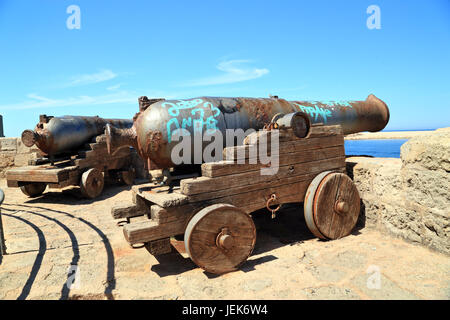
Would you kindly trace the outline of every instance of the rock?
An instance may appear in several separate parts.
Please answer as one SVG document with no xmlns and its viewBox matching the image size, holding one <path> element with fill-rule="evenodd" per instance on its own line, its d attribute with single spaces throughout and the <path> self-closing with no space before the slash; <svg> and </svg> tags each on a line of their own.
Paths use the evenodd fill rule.
<svg viewBox="0 0 450 320">
<path fill-rule="evenodd" d="M 450 128 L 443 128 L 435 131 L 426 136 L 412 138 L 402 145 L 401 150 L 401 158 L 404 166 L 418 164 L 424 168 L 430 170 L 443 170 L 449 172 L 450 170 Z"/>
</svg>

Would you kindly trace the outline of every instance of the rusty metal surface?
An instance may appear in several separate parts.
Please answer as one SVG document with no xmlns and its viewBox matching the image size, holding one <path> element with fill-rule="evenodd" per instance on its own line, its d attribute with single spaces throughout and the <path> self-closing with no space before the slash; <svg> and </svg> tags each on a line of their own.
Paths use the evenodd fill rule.
<svg viewBox="0 0 450 320">
<path fill-rule="evenodd" d="M 312 124 L 322 123 L 325 125 L 334 125 L 338 124 L 342 126 L 344 134 L 349 134 L 366 131 L 374 132 L 382 130 L 387 125 L 390 116 L 388 107 L 383 101 L 371 94 L 365 101 L 293 101 L 292 103 L 297 107 L 299 111 L 305 112 L 310 118 Z"/>
<path fill-rule="evenodd" d="M 121 129 L 131 128 L 133 124 L 133 120 L 123 119 L 104 119 L 97 116 L 93 117 L 75 116 L 51 117 L 52 116 L 40 115 L 40 121 L 36 126 L 34 130 L 25 130 L 22 134 L 22 141 L 26 146 L 30 147 L 35 144 L 45 155 L 53 155 L 71 151 L 90 141 L 94 137 L 103 133 L 105 129 L 106 124 L 110 124 L 116 128 Z"/>
<path fill-rule="evenodd" d="M 344 134 L 348 134 L 365 131 L 378 131 L 383 129 L 389 120 L 389 111 L 385 103 L 372 94 L 364 101 L 289 101 L 275 97 L 269 98 L 222 98 L 204 97 L 182 100 L 151 100 L 145 97 L 139 98 L 140 112 L 134 116 L 134 126 L 128 131 L 110 130 L 109 145 L 116 147 L 127 145 L 135 147 L 145 162 L 153 164 L 160 169 L 174 166 L 171 157 L 171 151 L 178 141 L 172 141 L 173 132 L 177 129 L 185 129 L 193 138 L 198 131 L 207 134 L 219 130 L 225 138 L 227 129 L 253 129 L 258 130 L 263 128 L 272 121 L 275 116 L 280 114 L 284 115 L 296 112 L 300 112 L 308 117 L 309 123 L 326 125 L 341 124 Z M 203 141 L 202 150 L 211 142 Z M 194 138 L 191 139 L 192 150 L 194 150 Z"/>
</svg>

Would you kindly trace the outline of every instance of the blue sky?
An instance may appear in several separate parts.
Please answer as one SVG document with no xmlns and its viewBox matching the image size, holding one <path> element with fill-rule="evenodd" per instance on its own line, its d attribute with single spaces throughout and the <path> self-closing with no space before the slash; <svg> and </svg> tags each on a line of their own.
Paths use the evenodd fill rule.
<svg viewBox="0 0 450 320">
<path fill-rule="evenodd" d="M 174 98 L 192 98 L 199 95 L 265 97 L 271 94 L 287 99 L 342 100 L 364 100 L 370 92 L 384 100 L 390 108 L 391 118 L 387 130 L 426 129 L 450 126 L 450 0 L 425 1 L 375 0 L 266 1 L 240 0 L 189 1 L 155 0 L 146 1 L 80 0 L 63 1 L 49 0 L 30 1 L 18 0 L 0 0 L 0 113 L 3 117 L 5 136 L 19 136 L 24 129 L 34 128 L 40 114 L 55 115 L 98 115 L 102 117 L 131 118 L 138 109 L 137 100 L 139 96 Z M 367 29 L 367 7 L 377 4 L 381 11 L 381 29 Z M 65 10 L 74 3 L 81 9 L 81 29 L 67 29 L 66 22 L 70 15 Z"/>
</svg>

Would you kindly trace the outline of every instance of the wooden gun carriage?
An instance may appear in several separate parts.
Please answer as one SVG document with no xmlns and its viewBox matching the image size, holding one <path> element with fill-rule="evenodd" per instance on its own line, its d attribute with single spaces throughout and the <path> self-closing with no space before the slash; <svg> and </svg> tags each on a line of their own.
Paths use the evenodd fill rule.
<svg viewBox="0 0 450 320">
<path fill-rule="evenodd" d="M 106 144 L 100 137 L 102 136 L 97 136 L 92 143 L 85 144 L 84 149 L 78 150 L 75 155 L 68 155 L 52 160 L 45 158 L 40 158 L 30 161 L 28 166 L 20 167 L 8 170 L 6 174 L 7 183 L 8 187 L 19 187 L 23 193 L 30 197 L 36 197 L 41 195 L 45 190 L 48 185 L 51 188 L 63 188 L 69 186 L 80 186 L 81 192 L 85 197 L 92 199 L 100 195 L 103 189 L 105 178 L 113 178 L 122 180 L 125 184 L 133 184 L 135 173 L 131 163 L 131 151 L 129 147 L 119 149 L 114 155 L 110 155 L 107 150 Z"/>
<path fill-rule="evenodd" d="M 250 256 L 256 242 L 256 230 L 251 215 L 255 211 L 267 207 L 273 216 L 282 204 L 304 202 L 304 215 L 308 227 L 315 236 L 324 239 L 336 239 L 348 235 L 356 224 L 360 209 L 360 199 L 356 187 L 346 173 L 344 141 L 341 125 L 327 126 L 312 126 L 308 136 L 299 139 L 292 133 L 292 129 L 279 130 L 279 169 L 274 175 L 261 175 L 260 169 L 268 166 L 260 163 L 252 164 L 250 150 L 258 141 L 258 135 L 265 131 L 258 131 L 247 137 L 243 145 L 223 149 L 225 160 L 201 164 L 201 177 L 182 179 L 178 187 L 160 186 L 152 184 L 137 185 L 132 188 L 133 195 L 131 203 L 114 206 L 111 212 L 115 219 L 126 219 L 128 223 L 123 226 L 123 232 L 126 240 L 132 245 L 144 243 L 151 253 L 155 255 L 171 252 L 171 237 L 184 234 L 184 243 L 187 253 L 198 266 L 211 273 L 221 274 L 235 270 Z M 245 164 L 238 164 L 239 160 L 244 160 Z M 303 213 L 299 205 L 299 215 Z"/>
</svg>

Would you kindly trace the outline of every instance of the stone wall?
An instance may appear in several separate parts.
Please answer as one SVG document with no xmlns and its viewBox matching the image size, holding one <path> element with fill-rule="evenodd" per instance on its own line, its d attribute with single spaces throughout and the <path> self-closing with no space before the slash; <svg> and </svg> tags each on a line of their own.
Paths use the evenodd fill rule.
<svg viewBox="0 0 450 320">
<path fill-rule="evenodd" d="M 22 142 L 20 138 L 0 138 L 0 177 L 4 179 L 6 170 L 12 167 L 23 166 L 28 165 L 28 161 L 33 159 L 37 159 L 38 155 L 38 149 L 35 147 L 29 148 L 25 146 Z"/>
<path fill-rule="evenodd" d="M 361 220 L 369 227 L 374 227 L 413 242 L 419 243 L 444 253 L 450 254 L 450 128 L 443 128 L 430 133 L 430 135 L 410 139 L 401 148 L 401 159 L 385 158 L 352 157 L 347 159 L 347 167 L 349 175 L 353 177 L 363 202 Z"/>
</svg>

